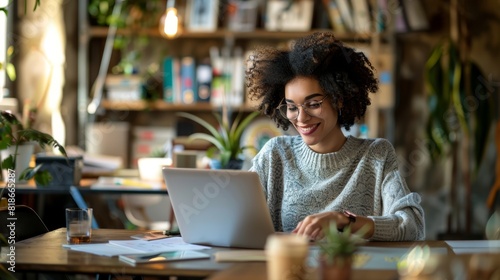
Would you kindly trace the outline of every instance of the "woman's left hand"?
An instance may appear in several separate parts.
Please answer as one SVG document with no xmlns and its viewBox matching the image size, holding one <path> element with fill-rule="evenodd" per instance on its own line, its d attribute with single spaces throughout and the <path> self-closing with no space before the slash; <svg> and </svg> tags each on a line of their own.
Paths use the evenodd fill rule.
<svg viewBox="0 0 500 280">
<path fill-rule="evenodd" d="M 336 224 L 341 226 L 343 229 L 343 226 L 349 224 L 349 220 L 343 213 L 332 211 L 334 212 L 326 212 L 310 215 L 303 219 L 292 232 L 296 234 L 308 236 L 312 240 L 321 240 L 324 236 L 323 227 L 329 224 L 331 220 L 335 220 Z"/>
</svg>

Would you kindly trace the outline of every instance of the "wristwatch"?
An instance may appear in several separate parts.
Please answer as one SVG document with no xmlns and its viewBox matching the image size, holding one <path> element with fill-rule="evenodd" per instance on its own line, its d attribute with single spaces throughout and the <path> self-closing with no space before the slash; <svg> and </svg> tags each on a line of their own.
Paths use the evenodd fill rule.
<svg viewBox="0 0 500 280">
<path fill-rule="evenodd" d="M 357 216 L 353 213 L 347 210 L 343 210 L 342 212 L 349 220 L 349 225 L 354 223 L 356 222 L 356 218 Z"/>
</svg>

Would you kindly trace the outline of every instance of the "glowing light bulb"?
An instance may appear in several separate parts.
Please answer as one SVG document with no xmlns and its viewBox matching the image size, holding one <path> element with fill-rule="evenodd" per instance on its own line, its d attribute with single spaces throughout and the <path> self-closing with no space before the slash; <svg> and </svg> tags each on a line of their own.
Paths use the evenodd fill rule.
<svg viewBox="0 0 500 280">
<path fill-rule="evenodd" d="M 173 38 L 179 35 L 179 19 L 177 15 L 177 9 L 175 8 L 168 8 L 162 18 L 160 22 L 160 31 L 162 35 L 168 38 Z"/>
</svg>

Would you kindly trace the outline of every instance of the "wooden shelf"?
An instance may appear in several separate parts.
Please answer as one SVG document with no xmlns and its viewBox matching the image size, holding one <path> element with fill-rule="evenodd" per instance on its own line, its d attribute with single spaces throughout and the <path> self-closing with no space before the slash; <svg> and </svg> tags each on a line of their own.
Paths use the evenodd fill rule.
<svg viewBox="0 0 500 280">
<path fill-rule="evenodd" d="M 232 37 L 236 39 L 253 39 L 255 40 L 262 39 L 285 40 L 298 38 L 319 31 L 333 31 L 328 29 L 317 29 L 309 31 L 290 32 L 286 31 L 269 31 L 261 29 L 258 29 L 251 32 L 237 32 L 225 29 L 220 29 L 213 32 L 193 32 L 185 31 L 178 36 L 177 38 L 168 40 L 187 39 L 203 39 Z M 162 37 L 158 29 L 141 29 L 137 30 L 129 29 L 119 29 L 116 34 L 125 35 L 129 35 L 136 34 L 145 35 L 153 37 Z M 372 34 L 367 34 L 343 33 L 339 33 L 335 35 L 339 40 L 348 41 L 370 41 Z M 108 27 L 90 27 L 90 37 L 106 37 L 108 32 Z"/>
<path fill-rule="evenodd" d="M 182 111 L 195 112 L 208 112 L 220 110 L 220 107 L 216 107 L 209 103 L 180 104 L 174 104 L 159 100 L 155 101 L 147 101 L 143 100 L 135 101 L 117 101 L 103 100 L 101 104 L 103 108 L 108 110 L 123 111 L 144 111 L 149 110 L 178 112 Z M 234 110 L 237 111 L 250 112 L 256 110 L 256 109 L 248 105 L 244 105 Z"/>
</svg>

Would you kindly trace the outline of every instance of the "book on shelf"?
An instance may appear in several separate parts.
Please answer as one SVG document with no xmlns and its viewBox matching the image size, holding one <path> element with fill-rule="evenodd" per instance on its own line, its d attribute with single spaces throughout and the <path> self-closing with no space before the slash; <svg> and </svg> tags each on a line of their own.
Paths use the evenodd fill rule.
<svg viewBox="0 0 500 280">
<path fill-rule="evenodd" d="M 244 96 L 245 88 L 244 90 L 245 70 L 245 65 L 244 63 L 245 59 L 243 56 L 243 51 L 240 47 L 234 48 L 234 54 L 231 60 L 231 83 L 229 97 L 227 101 L 230 106 L 234 107 L 241 106 L 244 100 Z"/>
<path fill-rule="evenodd" d="M 333 0 L 337 2 L 336 3 L 341 16 L 342 21 L 347 31 L 355 31 L 354 22 L 351 6 L 349 0 Z"/>
<path fill-rule="evenodd" d="M 325 9 L 327 9 L 329 21 L 334 31 L 340 33 L 344 33 L 346 32 L 346 28 L 342 20 L 341 14 L 337 3 L 335 0 L 323 0 L 323 5 Z"/>
<path fill-rule="evenodd" d="M 138 75 L 107 75 L 105 82 L 105 87 L 106 91 L 107 99 L 113 101 L 133 101 L 140 100 L 142 96 L 141 81 L 141 77 Z"/>
<path fill-rule="evenodd" d="M 175 103 L 179 101 L 178 96 L 180 96 L 180 62 L 178 58 L 170 56 L 166 56 L 163 61 L 163 98 L 165 102 L 171 103 Z"/>
<path fill-rule="evenodd" d="M 198 102 L 210 102 L 211 93 L 212 87 L 211 89 L 212 77 L 212 67 L 208 61 L 203 61 L 197 65 L 196 69 L 197 91 L 197 98 Z"/>
<path fill-rule="evenodd" d="M 396 33 L 397 32 L 406 32 L 410 29 L 409 28 L 406 21 L 404 13 L 404 10 L 402 6 L 401 1 L 398 1 L 398 5 L 396 7 L 395 5 L 394 14 L 394 18 L 395 24 L 394 24 Z"/>
<path fill-rule="evenodd" d="M 389 14 L 388 5 L 387 0 L 376 0 L 376 3 L 374 9 L 375 30 L 379 32 L 382 32 L 386 30 L 389 24 L 388 20 L 392 18 L 392 14 Z"/>
<path fill-rule="evenodd" d="M 181 94 L 180 92 L 181 100 L 180 98 L 182 104 L 192 104 L 197 102 L 196 83 L 196 67 L 194 57 L 186 56 L 181 59 L 180 77 L 181 83 Z"/>
<path fill-rule="evenodd" d="M 425 30 L 429 28 L 429 23 L 427 19 L 426 14 L 421 1 L 419 0 L 401 0 L 401 4 L 403 8 L 403 13 L 408 27 L 410 31 L 414 31 Z"/>
<path fill-rule="evenodd" d="M 351 0 L 352 7 L 352 11 L 354 26 L 354 31 L 358 33 L 367 33 L 371 32 L 371 21 L 368 3 L 367 0 L 353 0 L 352 2 Z"/>
</svg>

